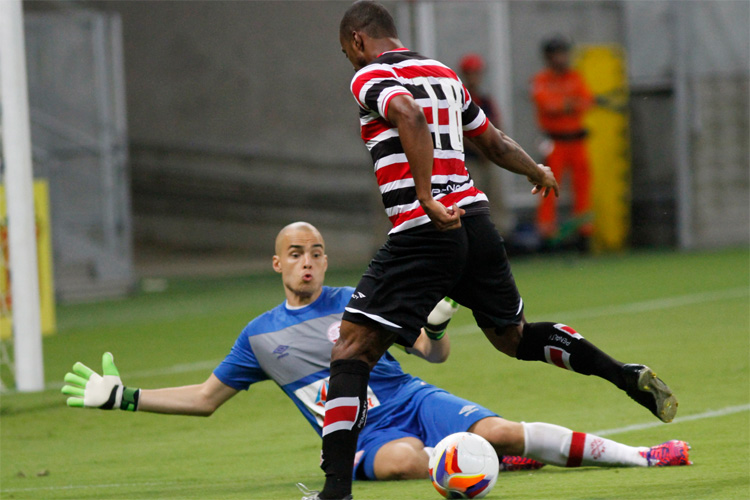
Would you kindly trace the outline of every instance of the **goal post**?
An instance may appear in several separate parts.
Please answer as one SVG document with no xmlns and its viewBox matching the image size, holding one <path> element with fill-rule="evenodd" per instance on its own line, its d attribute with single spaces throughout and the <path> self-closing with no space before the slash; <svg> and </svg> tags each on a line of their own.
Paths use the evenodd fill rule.
<svg viewBox="0 0 750 500">
<path fill-rule="evenodd" d="M 2 0 L 0 4 L 0 89 L 2 108 L 2 125 L 4 177 L 8 218 L 8 248 L 10 267 L 12 277 L 14 350 L 16 390 L 23 392 L 38 391 L 44 389 L 44 371 L 43 367 L 39 288 L 33 194 L 33 184 L 27 79 L 25 55 L 23 13 L 21 0 Z"/>
</svg>

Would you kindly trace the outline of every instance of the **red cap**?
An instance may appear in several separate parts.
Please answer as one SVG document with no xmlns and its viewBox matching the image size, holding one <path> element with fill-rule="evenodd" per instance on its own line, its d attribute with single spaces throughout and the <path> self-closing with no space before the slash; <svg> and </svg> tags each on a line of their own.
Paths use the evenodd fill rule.
<svg viewBox="0 0 750 500">
<path fill-rule="evenodd" d="M 482 58 L 479 54 L 474 53 L 470 53 L 463 56 L 460 61 L 459 66 L 461 71 L 465 73 L 470 72 L 476 71 L 480 71 L 484 69 L 484 62 Z"/>
</svg>

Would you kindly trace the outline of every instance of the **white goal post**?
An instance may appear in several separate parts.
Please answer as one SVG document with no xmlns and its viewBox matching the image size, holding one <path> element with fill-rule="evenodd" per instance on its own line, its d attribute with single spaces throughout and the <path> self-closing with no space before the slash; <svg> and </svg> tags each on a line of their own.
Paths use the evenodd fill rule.
<svg viewBox="0 0 750 500">
<path fill-rule="evenodd" d="M 37 257 L 33 195 L 33 182 L 27 81 L 24 39 L 23 13 L 21 0 L 1 0 L 0 5 L 0 89 L 2 108 L 2 127 L 4 170 L 8 223 L 8 247 L 13 303 L 13 323 L 16 390 L 23 392 L 38 391 L 44 389 L 44 380 Z"/>
</svg>

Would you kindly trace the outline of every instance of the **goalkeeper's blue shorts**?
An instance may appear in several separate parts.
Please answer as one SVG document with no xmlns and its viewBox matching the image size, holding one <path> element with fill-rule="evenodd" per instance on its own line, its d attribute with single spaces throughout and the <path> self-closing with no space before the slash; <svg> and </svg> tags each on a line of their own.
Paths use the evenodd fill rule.
<svg viewBox="0 0 750 500">
<path fill-rule="evenodd" d="M 412 436 L 422 441 L 425 446 L 433 447 L 443 438 L 453 433 L 467 431 L 476 421 L 499 415 L 477 404 L 441 390 L 437 390 L 420 399 L 412 398 L 394 411 L 387 417 L 381 417 L 375 425 L 366 424 L 359 437 L 354 469 L 354 478 L 375 480 L 374 463 L 377 452 L 383 445 L 394 440 Z"/>
</svg>

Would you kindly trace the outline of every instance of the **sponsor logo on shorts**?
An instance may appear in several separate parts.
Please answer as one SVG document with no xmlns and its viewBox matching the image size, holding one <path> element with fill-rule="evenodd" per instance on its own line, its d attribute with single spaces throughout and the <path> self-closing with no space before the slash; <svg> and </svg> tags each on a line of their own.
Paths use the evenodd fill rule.
<svg viewBox="0 0 750 500">
<path fill-rule="evenodd" d="M 365 298 L 366 296 L 364 293 L 360 292 L 356 292 L 352 294 L 352 299 L 356 299 Z"/>
</svg>

